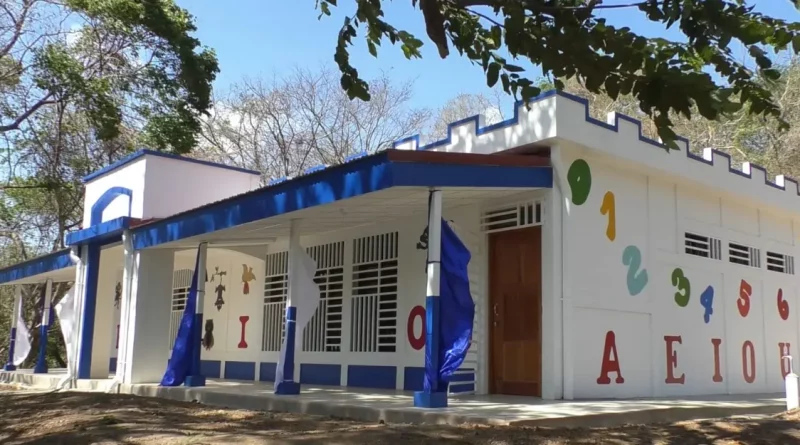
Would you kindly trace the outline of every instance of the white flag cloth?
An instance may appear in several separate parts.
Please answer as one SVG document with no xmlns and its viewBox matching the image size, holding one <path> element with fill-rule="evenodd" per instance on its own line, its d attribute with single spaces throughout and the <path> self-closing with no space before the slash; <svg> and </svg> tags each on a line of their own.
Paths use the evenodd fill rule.
<svg viewBox="0 0 800 445">
<path fill-rule="evenodd" d="M 55 311 L 59 319 L 61 331 L 64 339 L 67 355 L 68 368 L 72 369 L 68 364 L 72 364 L 74 359 L 73 354 L 74 354 L 72 342 L 75 324 L 74 291 L 75 287 L 72 287 L 61 299 L 55 307 Z"/>
<path fill-rule="evenodd" d="M 291 245 L 290 258 L 296 259 L 294 263 L 290 263 L 289 274 L 290 286 L 287 307 L 292 306 L 296 308 L 295 339 L 295 346 L 302 338 L 303 330 L 313 316 L 319 304 L 320 298 L 320 290 L 318 285 L 314 280 L 317 268 L 316 262 L 298 245 Z M 287 336 L 285 336 L 281 347 L 279 362 L 276 369 L 275 382 L 280 382 L 284 380 L 283 372 L 286 361 L 287 345 Z M 294 378 L 290 375 L 289 380 Z"/>
<path fill-rule="evenodd" d="M 23 315 L 23 309 L 22 300 L 20 297 L 17 301 L 16 315 L 17 313 L 16 326 L 15 348 L 14 351 L 13 364 L 16 366 L 20 366 L 28 356 L 31 350 L 31 346 L 29 332 L 25 323 Z"/>
</svg>

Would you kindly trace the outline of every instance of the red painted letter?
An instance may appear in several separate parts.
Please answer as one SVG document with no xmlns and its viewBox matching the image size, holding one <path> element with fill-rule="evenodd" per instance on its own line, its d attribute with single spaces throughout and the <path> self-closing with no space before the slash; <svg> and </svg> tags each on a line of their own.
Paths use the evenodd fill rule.
<svg viewBox="0 0 800 445">
<path fill-rule="evenodd" d="M 241 316 L 240 315 L 239 320 L 241 324 L 241 330 L 240 341 L 237 346 L 238 346 L 238 348 L 244 349 L 248 347 L 248 345 L 245 339 L 245 335 L 246 325 L 249 320 L 249 316 Z"/>
<path fill-rule="evenodd" d="M 612 331 L 608 331 L 605 338 L 605 343 L 600 377 L 596 380 L 598 384 L 610 384 L 611 381 L 608 375 L 611 371 L 617 374 L 615 381 L 618 385 L 624 383 L 624 379 L 621 372 L 615 339 L 615 333 Z M 611 356 L 613 353 L 613 360 Z"/>
<path fill-rule="evenodd" d="M 676 378 L 674 375 L 674 371 L 677 367 L 677 352 L 673 350 L 673 343 L 681 344 L 682 340 L 681 336 L 665 336 L 664 339 L 666 343 L 666 353 L 667 377 L 665 380 L 666 384 L 685 384 L 685 374 L 682 373 L 680 377 Z"/>
<path fill-rule="evenodd" d="M 789 371 L 787 368 L 788 363 L 788 359 L 785 359 L 782 357 L 790 355 L 790 343 L 786 343 L 780 342 L 779 345 L 779 352 L 780 352 L 779 356 L 781 367 L 781 374 L 784 379 L 788 375 Z"/>
<path fill-rule="evenodd" d="M 410 311 L 407 323 L 407 336 L 410 344 L 413 349 L 418 350 L 422 349 L 425 345 L 426 341 L 426 311 L 424 307 L 417 305 Z M 421 318 L 421 328 L 419 336 L 415 335 L 414 328 L 415 318 Z"/>
<path fill-rule="evenodd" d="M 743 374 L 744 380 L 748 383 L 754 383 L 756 375 L 755 360 L 755 353 L 753 344 L 749 341 L 744 341 L 742 348 L 742 362 Z M 747 353 L 748 349 L 750 354 L 749 365 L 750 370 L 748 373 L 748 366 Z"/>
<path fill-rule="evenodd" d="M 721 339 L 713 338 L 712 337 L 711 341 L 714 348 L 714 376 L 712 377 L 712 381 L 718 383 L 723 381 L 723 378 L 720 372 L 720 365 L 719 348 L 721 344 Z"/>
</svg>

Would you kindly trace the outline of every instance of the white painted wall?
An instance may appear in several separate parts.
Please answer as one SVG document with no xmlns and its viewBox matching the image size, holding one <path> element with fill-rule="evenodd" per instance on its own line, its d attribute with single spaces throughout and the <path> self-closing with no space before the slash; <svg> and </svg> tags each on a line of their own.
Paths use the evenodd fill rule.
<svg viewBox="0 0 800 445">
<path fill-rule="evenodd" d="M 118 169 L 87 182 L 85 186 L 83 228 L 89 228 L 90 222 L 92 205 L 108 190 L 113 187 L 123 187 L 131 189 L 133 195 L 130 210 L 130 216 L 136 218 L 142 218 L 144 214 L 144 197 L 146 162 L 145 157 L 141 157 Z M 104 210 L 102 221 L 106 221 L 128 215 L 129 198 L 125 196 L 119 196 Z"/>
</svg>

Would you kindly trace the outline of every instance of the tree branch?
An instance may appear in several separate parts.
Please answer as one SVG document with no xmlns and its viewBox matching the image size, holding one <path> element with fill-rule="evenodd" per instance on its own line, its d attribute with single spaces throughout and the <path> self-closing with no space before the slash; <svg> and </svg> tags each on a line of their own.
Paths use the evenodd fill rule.
<svg viewBox="0 0 800 445">
<path fill-rule="evenodd" d="M 53 96 L 53 93 L 49 93 L 44 97 L 37 102 L 11 123 L 4 125 L 0 125 L 0 133 L 19 129 L 19 126 L 34 113 L 43 106 L 53 104 L 57 102 L 49 99 Z"/>
</svg>

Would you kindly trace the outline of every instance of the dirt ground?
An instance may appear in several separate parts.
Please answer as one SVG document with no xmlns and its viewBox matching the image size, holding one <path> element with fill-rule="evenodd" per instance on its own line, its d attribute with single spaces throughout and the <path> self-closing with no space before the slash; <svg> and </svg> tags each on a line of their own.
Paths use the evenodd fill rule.
<svg viewBox="0 0 800 445">
<path fill-rule="evenodd" d="M 124 395 L 69 392 L 55 393 L 22 391 L 18 388 L 0 386 L 0 444 L 30 445 L 57 444 L 73 445 L 92 444 L 202 445 L 221 444 L 366 444 L 377 445 L 462 444 L 506 445 L 517 444 L 556 445 L 565 444 L 609 444 L 618 445 L 667 444 L 672 445 L 771 444 L 778 445 L 800 443 L 800 416 L 798 412 L 773 417 L 737 418 L 658 425 L 587 429 L 562 429 L 499 427 L 462 427 L 376 424 L 330 418 L 280 413 L 221 409 L 196 404 Z"/>
</svg>

